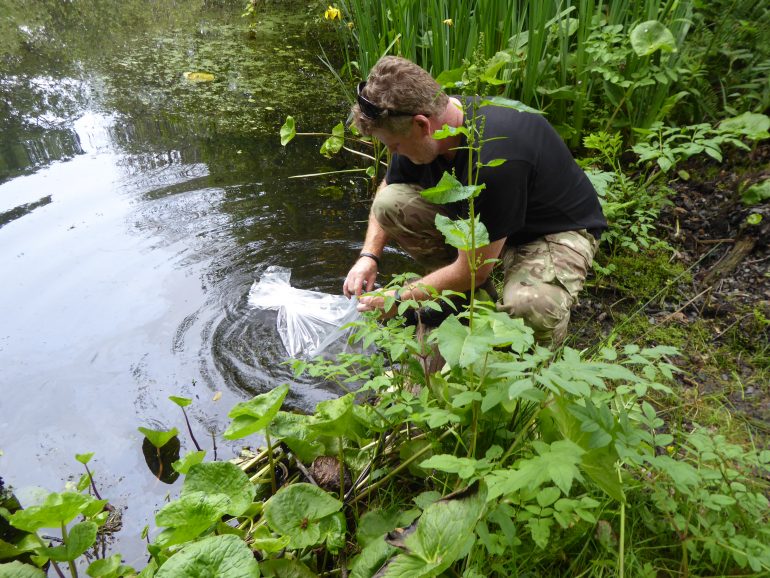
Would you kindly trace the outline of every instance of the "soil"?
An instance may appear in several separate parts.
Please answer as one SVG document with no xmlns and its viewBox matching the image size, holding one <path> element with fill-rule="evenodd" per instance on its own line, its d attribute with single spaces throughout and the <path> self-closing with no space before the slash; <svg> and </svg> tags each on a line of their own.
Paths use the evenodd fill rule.
<svg viewBox="0 0 770 578">
<path fill-rule="evenodd" d="M 612 281 L 587 288 L 588 297 L 577 306 L 573 319 L 578 343 L 596 343 L 596 331 L 608 336 L 614 329 L 621 342 L 635 342 L 641 345 L 668 344 L 678 346 L 682 354 L 672 361 L 683 370 L 678 377 L 683 405 L 697 406 L 699 401 L 715 402 L 735 417 L 743 420 L 765 439 L 770 439 L 770 265 L 770 202 L 747 206 L 741 201 L 741 192 L 750 185 L 770 178 L 770 143 L 766 142 L 752 152 L 732 151 L 721 164 L 710 159 L 694 158 L 678 167 L 679 173 L 668 185 L 672 191 L 671 204 L 663 209 L 656 234 L 674 249 L 670 260 L 690 271 L 683 283 L 681 277 L 664 297 L 643 305 L 632 295 L 612 289 Z M 618 322 L 637 315 L 637 323 L 625 335 L 618 329 Z M 748 224 L 747 219 L 751 214 L 762 215 L 759 224 Z"/>
</svg>

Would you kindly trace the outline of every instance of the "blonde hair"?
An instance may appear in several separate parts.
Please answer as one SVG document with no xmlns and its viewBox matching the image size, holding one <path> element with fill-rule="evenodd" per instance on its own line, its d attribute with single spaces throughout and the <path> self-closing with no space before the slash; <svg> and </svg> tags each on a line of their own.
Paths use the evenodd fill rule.
<svg viewBox="0 0 770 578">
<path fill-rule="evenodd" d="M 368 136 L 374 130 L 383 129 L 395 134 L 405 134 L 411 127 L 411 116 L 406 115 L 392 116 L 387 111 L 435 116 L 442 114 L 445 110 L 449 101 L 448 97 L 428 72 L 405 58 L 394 56 L 383 56 L 371 70 L 365 86 L 362 91 L 362 95 L 373 104 L 386 111 L 376 119 L 372 119 L 363 114 L 358 104 L 354 105 L 351 112 L 353 123 L 361 133 Z"/>
</svg>

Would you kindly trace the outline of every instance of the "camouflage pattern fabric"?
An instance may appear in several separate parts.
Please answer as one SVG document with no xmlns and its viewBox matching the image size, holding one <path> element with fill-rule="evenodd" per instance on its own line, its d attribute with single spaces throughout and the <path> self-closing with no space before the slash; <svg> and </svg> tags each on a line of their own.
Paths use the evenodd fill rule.
<svg viewBox="0 0 770 578">
<path fill-rule="evenodd" d="M 502 299 L 497 308 L 523 320 L 532 329 L 539 344 L 557 346 L 566 338 L 571 308 L 583 286 L 598 246 L 598 241 L 585 230 L 549 234 L 525 245 L 505 247 L 501 256 L 504 278 Z M 374 216 L 393 241 L 397 242 L 415 261 L 432 271 L 456 260 L 457 250 L 445 243 L 443 235 L 435 228 L 434 220 L 437 213 L 446 214 L 444 209 L 423 199 L 419 193 L 420 186 L 405 184 L 392 184 L 378 191 L 372 206 Z"/>
</svg>

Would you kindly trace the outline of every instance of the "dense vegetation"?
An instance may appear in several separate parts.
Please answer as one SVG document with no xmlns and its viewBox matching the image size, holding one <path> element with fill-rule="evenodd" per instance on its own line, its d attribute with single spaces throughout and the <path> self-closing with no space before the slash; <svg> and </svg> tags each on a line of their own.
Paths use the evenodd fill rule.
<svg viewBox="0 0 770 578">
<path fill-rule="evenodd" d="M 719 410 L 693 399 L 698 411 L 691 411 L 680 380 L 679 352 L 693 337 L 637 324 L 647 304 L 668 302 L 673 316 L 689 301 L 676 293 L 690 273 L 677 265 L 673 247 L 658 228 L 678 182 L 689 180 L 693 162 L 717 163 L 739 151 L 751 158 L 768 138 L 770 40 L 759 33 L 770 24 L 770 8 L 748 1 L 524 2 L 484 0 L 428 3 L 388 0 L 381 2 L 342 2 L 317 12 L 337 43 L 328 49 L 329 64 L 348 88 L 385 52 L 407 55 L 432 72 L 452 92 L 498 96 L 488 106 L 530 106 L 544 112 L 575 150 L 600 194 L 609 223 L 591 292 L 609 291 L 633 303 L 609 334 L 584 334 L 556 352 L 537 347 L 528 328 L 477 299 L 427 336 L 397 319 L 382 324 L 370 317 L 356 323 L 354 340 L 365 351 L 328 360 L 296 361 L 295 371 L 338 384 L 346 395 L 319 405 L 311 416 L 281 411 L 288 385 L 234 406 L 226 439 L 265 440 L 266 447 L 235 462 L 206 461 L 203 450 L 190 453 L 172 467 L 186 477 L 179 496 L 159 511 L 155 522 L 164 529 L 148 545 L 150 560 L 139 576 L 352 576 L 356 577 L 505 576 L 758 576 L 770 574 L 770 453 L 759 440 L 765 431 L 747 427 L 720 428 Z M 72 576 L 110 515 L 87 467 L 91 455 L 80 455 L 86 470 L 76 491 L 51 494 L 44 504 L 12 513 L 10 496 L 0 512 L 0 557 L 19 559 L 0 565 L 0 576 L 41 576 L 44 565 L 68 564 Z M 746 215 L 743 230 L 766 226 L 769 175 L 755 170 L 742 180 L 738 201 Z M 756 305 L 752 311 L 754 341 L 749 347 L 760 380 L 768 371 L 767 311 Z M 321 147 L 324 155 L 353 151 L 376 158 L 380 153 L 338 125 Z M 467 250 L 485 244 L 484 227 L 472 220 L 444 225 L 449 243 Z M 89 576 L 117 577 L 137 574 L 116 555 L 89 564 Z M 476 196 L 474 182 L 462 188 L 448 176 L 444 186 L 428 193 L 436 203 Z M 142 431 L 159 454 L 178 432 Z M 36 532 L 60 528 L 62 545 L 51 547 Z M 464 129 L 472 149 L 484 147 L 470 122 Z M 281 132 L 286 145 L 296 133 L 291 120 Z M 264 7 L 249 3 L 247 16 Z M 172 398 L 183 409 L 191 400 Z"/>
</svg>

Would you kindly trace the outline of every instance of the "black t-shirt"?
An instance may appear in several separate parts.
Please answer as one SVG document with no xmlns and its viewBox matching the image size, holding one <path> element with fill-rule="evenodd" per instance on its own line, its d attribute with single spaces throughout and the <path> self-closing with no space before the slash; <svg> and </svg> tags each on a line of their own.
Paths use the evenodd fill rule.
<svg viewBox="0 0 770 578">
<path fill-rule="evenodd" d="M 565 143 L 543 116 L 498 106 L 487 105 L 477 109 L 477 123 L 483 130 L 481 162 L 486 163 L 496 159 L 505 159 L 501 166 L 480 168 L 478 183 L 487 185 L 475 201 L 475 210 L 486 227 L 491 241 L 507 237 L 507 244 L 523 244 L 547 234 L 571 230 L 586 229 L 597 235 L 607 227 L 596 192 L 583 170 L 577 165 Z M 460 148 L 451 162 L 440 156 L 430 164 L 416 165 L 404 156 L 394 154 L 386 175 L 386 183 L 415 183 L 428 188 L 436 185 L 445 171 L 452 173 L 462 184 L 467 184 L 469 150 Z M 467 218 L 467 201 L 446 205 L 452 216 Z M 472 107 L 479 101 L 465 100 L 465 118 L 472 118 Z M 468 146 L 463 135 L 461 147 Z"/>
</svg>

